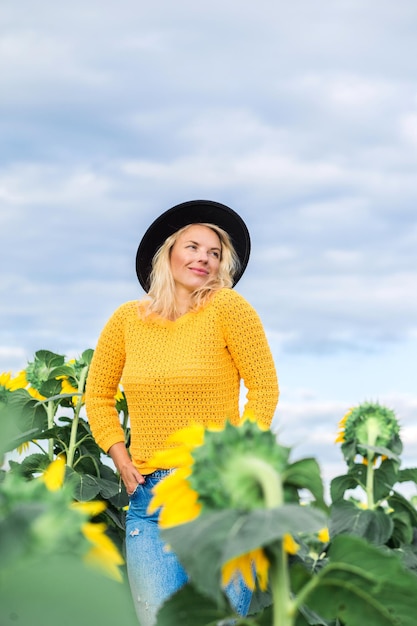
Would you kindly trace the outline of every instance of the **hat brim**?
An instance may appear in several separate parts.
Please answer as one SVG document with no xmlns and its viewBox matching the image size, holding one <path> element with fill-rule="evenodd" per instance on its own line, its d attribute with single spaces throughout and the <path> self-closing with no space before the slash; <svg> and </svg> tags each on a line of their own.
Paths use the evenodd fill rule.
<svg viewBox="0 0 417 626">
<path fill-rule="evenodd" d="M 210 223 L 218 226 L 227 232 L 231 240 L 240 262 L 240 266 L 236 274 L 233 278 L 234 287 L 245 271 L 249 258 L 251 245 L 249 232 L 243 220 L 236 212 L 226 205 L 214 201 L 204 200 L 193 200 L 176 205 L 159 216 L 149 227 L 145 233 L 138 247 L 136 258 L 136 271 L 140 284 L 147 293 L 150 286 L 150 277 L 154 255 L 167 238 L 180 229 L 190 224 L 199 223 Z"/>
</svg>

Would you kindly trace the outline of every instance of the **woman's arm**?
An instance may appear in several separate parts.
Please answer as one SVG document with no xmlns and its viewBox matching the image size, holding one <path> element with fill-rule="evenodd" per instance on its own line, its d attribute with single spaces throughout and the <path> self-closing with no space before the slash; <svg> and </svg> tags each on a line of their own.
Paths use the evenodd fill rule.
<svg viewBox="0 0 417 626">
<path fill-rule="evenodd" d="M 248 391 L 245 409 L 252 410 L 257 420 L 269 426 L 274 416 L 279 396 L 279 389 L 276 371 L 272 355 L 262 323 L 259 316 L 253 307 L 239 293 L 230 291 L 223 309 L 224 321 L 224 331 L 228 349 L 231 355 Z"/>
</svg>

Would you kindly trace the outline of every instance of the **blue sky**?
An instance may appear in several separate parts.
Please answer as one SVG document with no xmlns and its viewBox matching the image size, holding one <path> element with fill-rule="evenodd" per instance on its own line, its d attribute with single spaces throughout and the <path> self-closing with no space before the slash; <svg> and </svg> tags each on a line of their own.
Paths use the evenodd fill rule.
<svg viewBox="0 0 417 626">
<path fill-rule="evenodd" d="M 365 400 L 378 400 L 394 409 L 402 421 L 406 464 L 417 464 L 417 391 L 416 387 L 417 355 L 417 76 L 415 71 L 417 12 L 415 0 L 323 0 L 280 3 L 270 0 L 197 3 L 186 0 L 146 3 L 129 0 L 74 0 L 64 6 L 48 0 L 2 0 L 0 15 L 0 371 L 19 371 L 39 348 L 75 356 L 94 343 L 108 316 L 121 302 L 142 296 L 133 268 L 136 249 L 143 231 L 160 212 L 186 199 L 207 198 L 227 203 L 243 215 L 251 231 L 253 248 L 250 264 L 237 289 L 255 306 L 265 323 L 281 382 L 281 398 L 275 421 L 284 443 L 295 446 L 294 455 L 316 454 L 328 478 L 343 469 L 340 452 L 333 442 L 338 421 L 349 407 Z"/>
</svg>

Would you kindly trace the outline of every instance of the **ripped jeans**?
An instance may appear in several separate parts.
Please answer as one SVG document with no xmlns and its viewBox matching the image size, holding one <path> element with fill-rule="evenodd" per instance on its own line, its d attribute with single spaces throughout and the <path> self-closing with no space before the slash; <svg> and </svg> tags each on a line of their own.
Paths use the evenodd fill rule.
<svg viewBox="0 0 417 626">
<path fill-rule="evenodd" d="M 152 490 L 154 486 L 168 474 L 171 470 L 158 470 L 152 474 L 145 476 L 146 480 L 143 485 L 139 485 L 131 497 L 126 519 L 126 557 L 129 582 L 138 619 L 141 626 L 153 626 L 156 622 L 156 613 L 165 600 L 187 583 L 187 575 L 175 554 L 167 549 L 160 537 L 158 525 L 158 511 L 152 514 L 148 514 L 147 509 L 153 495 Z M 251 599 L 251 592 L 245 585 L 239 574 L 239 580 L 230 582 L 225 590 L 231 604 L 239 615 L 247 615 Z"/>
</svg>

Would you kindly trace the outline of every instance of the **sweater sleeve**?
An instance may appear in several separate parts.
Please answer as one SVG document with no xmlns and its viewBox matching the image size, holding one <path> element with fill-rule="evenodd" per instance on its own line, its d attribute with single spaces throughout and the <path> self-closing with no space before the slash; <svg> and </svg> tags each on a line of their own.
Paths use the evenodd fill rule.
<svg viewBox="0 0 417 626">
<path fill-rule="evenodd" d="M 241 295 L 234 291 L 227 290 L 223 309 L 224 331 L 227 347 L 243 381 L 247 390 L 245 409 L 252 411 L 257 420 L 269 426 L 274 415 L 279 396 L 279 389 L 276 371 L 272 355 L 260 317 L 254 309 Z"/>
<path fill-rule="evenodd" d="M 124 434 L 115 404 L 115 397 L 123 370 L 125 359 L 124 330 L 125 325 L 126 305 L 121 305 L 111 317 L 100 334 L 90 367 L 86 388 L 86 405 L 87 417 L 95 440 L 102 449 L 107 452 L 112 445 L 119 442 L 124 442 Z"/>
</svg>

